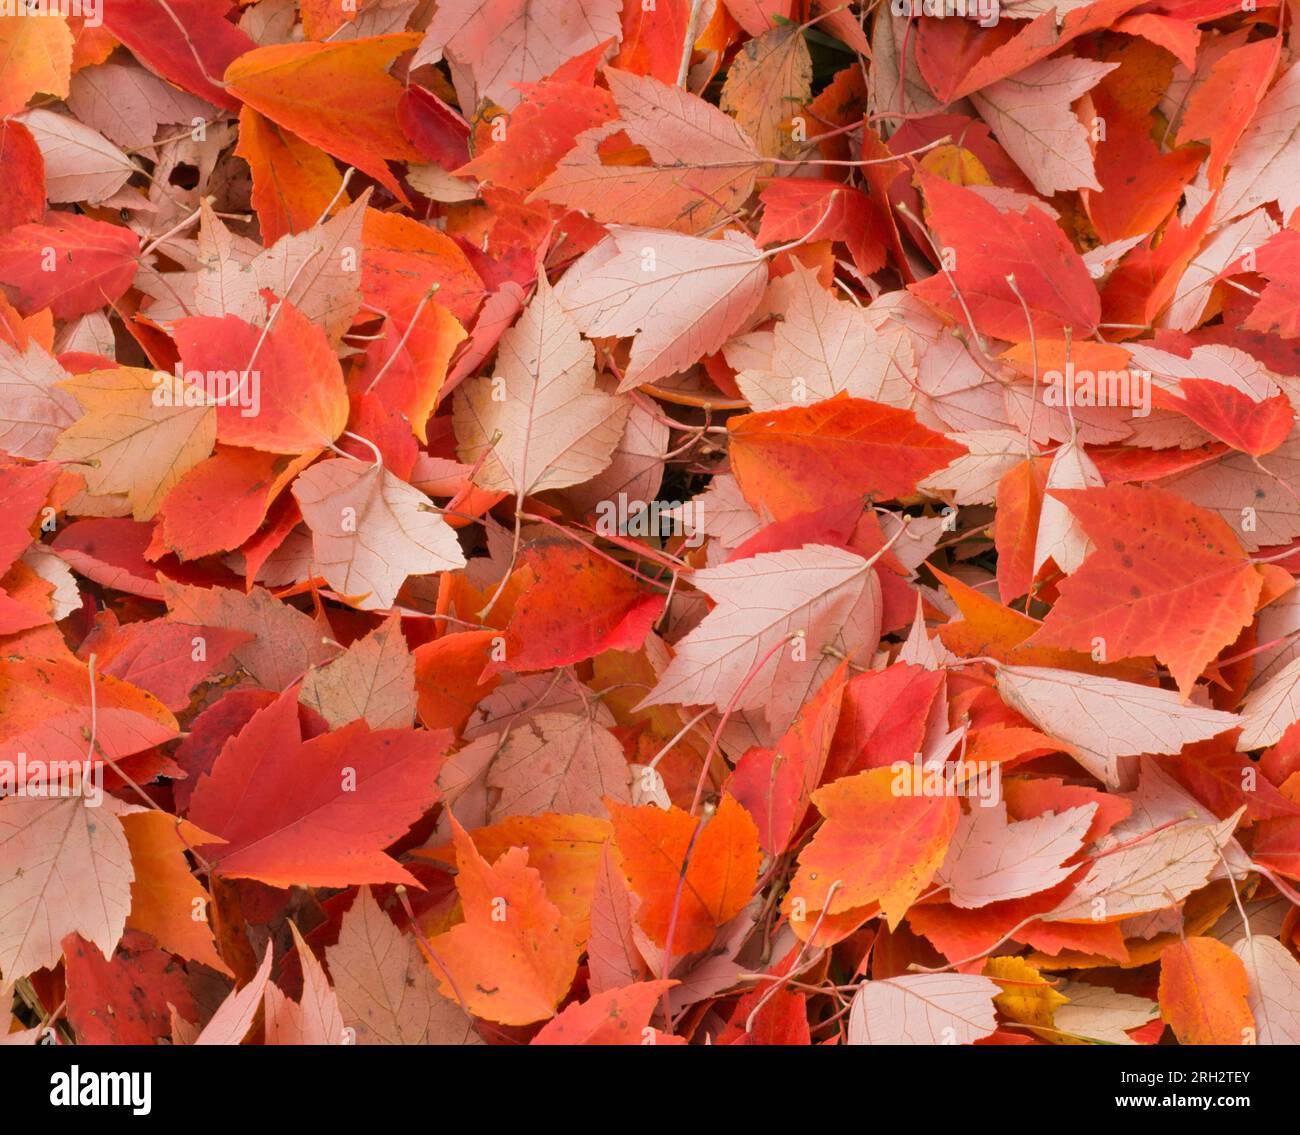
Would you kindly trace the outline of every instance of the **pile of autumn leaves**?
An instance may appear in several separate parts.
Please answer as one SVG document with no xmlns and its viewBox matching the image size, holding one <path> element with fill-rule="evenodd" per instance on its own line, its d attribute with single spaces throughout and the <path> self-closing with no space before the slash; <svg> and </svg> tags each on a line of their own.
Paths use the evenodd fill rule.
<svg viewBox="0 0 1300 1135">
<path fill-rule="evenodd" d="M 352 19 L 313 2 L 288 26 L 268 0 L 231 14 L 219 0 L 104 0 L 104 23 L 0 16 L 0 147 L 8 180 L 0 221 L 0 760 L 91 761 L 104 780 L 103 801 L 15 794 L 0 800 L 0 984 L 12 1044 L 56 1035 L 80 1043 L 1117 1043 L 1300 1042 L 1295 888 L 1300 878 L 1300 557 L 1295 148 L 1277 125 L 1294 119 L 1300 73 L 1271 17 L 1225 5 L 1106 1 L 999 26 L 820 9 L 815 33 L 782 0 L 710 5 L 678 82 L 689 2 L 442 0 L 426 29 L 371 3 Z M 1076 396 L 1075 378 L 1145 373 L 1120 406 Z M 673 494 L 663 532 L 619 523 Z"/>
</svg>

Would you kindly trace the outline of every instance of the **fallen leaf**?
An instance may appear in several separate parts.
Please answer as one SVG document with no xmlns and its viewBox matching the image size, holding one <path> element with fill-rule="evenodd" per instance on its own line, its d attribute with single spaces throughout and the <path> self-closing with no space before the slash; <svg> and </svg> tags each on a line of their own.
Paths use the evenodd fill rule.
<svg viewBox="0 0 1300 1135">
<path fill-rule="evenodd" d="M 31 314 L 47 307 L 59 318 L 74 318 L 116 301 L 130 286 L 138 268 L 139 241 L 131 231 L 77 214 L 54 214 L 47 223 L 19 225 L 0 236 L 0 271 L 6 293 L 22 313 Z"/>
<path fill-rule="evenodd" d="M 801 691 L 814 691 L 829 677 L 837 660 L 823 652 L 829 646 L 852 657 L 873 649 L 879 636 L 881 602 L 880 585 L 871 565 L 859 555 L 827 546 L 809 545 L 796 551 L 765 553 L 694 573 L 691 582 L 717 604 L 677 645 L 675 654 L 655 688 L 637 708 L 668 703 L 748 710 L 764 707 L 770 720 L 788 724 L 802 699 Z"/>
<path fill-rule="evenodd" d="M 341 656 L 308 672 L 299 695 L 300 701 L 316 710 L 333 729 L 357 720 L 364 720 L 372 729 L 405 728 L 412 724 L 416 712 L 415 661 L 402 636 L 399 617 L 394 615 L 368 635 L 352 644 Z"/>
<path fill-rule="evenodd" d="M 1042 730 L 1067 743 L 1090 771 L 1112 787 L 1117 786 L 1117 758 L 1142 753 L 1176 753 L 1188 742 L 1205 740 L 1241 723 L 1235 715 L 1194 705 L 1184 705 L 1174 692 L 1098 676 L 1031 666 L 999 666 L 997 687 L 1005 700 Z"/>
<path fill-rule="evenodd" d="M 646 1043 L 646 1034 L 653 1034 L 648 1022 L 659 1004 L 663 992 L 675 983 L 668 981 L 648 981 L 618 989 L 607 990 L 592 997 L 587 1002 L 571 1004 L 545 1025 L 529 1043 L 535 1045 L 613 1045 Z"/>
<path fill-rule="evenodd" d="M 915 294 L 956 320 L 964 319 L 963 300 L 979 333 L 1020 342 L 1032 332 L 1045 337 L 1059 337 L 1067 326 L 1079 337 L 1090 336 L 1100 318 L 1100 302 L 1086 267 L 1063 233 L 1043 210 L 1031 205 L 1022 212 L 1001 213 L 974 191 L 922 174 L 930 221 L 943 245 L 951 249 L 953 262 L 947 269 L 910 288 Z M 1025 306 L 1006 279 L 1012 275 Z"/>
<path fill-rule="evenodd" d="M 453 818 L 451 824 L 457 851 L 457 884 L 465 920 L 431 942 L 431 956 L 444 996 L 463 998 L 467 1008 L 477 1016 L 507 1024 L 526 1024 L 551 1017 L 573 981 L 579 955 L 571 932 L 558 908 L 548 898 L 537 871 L 528 865 L 528 852 L 514 847 L 491 864 L 482 857 L 467 834 Z"/>
<path fill-rule="evenodd" d="M 418 1045 L 423 1044 L 481 1044 L 472 1022 L 458 1005 L 439 994 L 433 973 L 412 939 L 403 935 L 376 902 L 369 887 L 362 887 L 349 911 L 343 917 L 338 942 L 325 951 L 344 1023 L 356 1032 L 356 1044 Z"/>
<path fill-rule="evenodd" d="M 1296 1009 L 1296 992 L 1300 982 L 1300 964 L 1277 939 L 1255 935 L 1246 935 L 1232 946 L 1233 953 L 1242 961 L 1249 983 L 1247 1003 L 1256 1031 L 1256 1044 L 1295 1044 L 1300 1036 L 1300 1021 Z"/>
<path fill-rule="evenodd" d="M 992 1033 L 996 1025 L 994 1001 L 1000 988 L 988 978 L 962 974 L 933 974 L 904 976 L 864 983 L 854 996 L 849 1017 L 849 1044 L 876 1045 L 899 1045 L 968 1044 Z"/>
<path fill-rule="evenodd" d="M 1099 639 L 1105 659 L 1153 655 L 1168 666 L 1185 698 L 1211 659 L 1233 642 L 1251 618 L 1263 582 L 1225 522 L 1162 491 L 1117 485 L 1104 488 L 1053 491 L 1056 498 L 1067 504 L 1096 549 L 1070 578 L 1060 583 L 1060 597 L 1033 643 L 1095 652 Z"/>
<path fill-rule="evenodd" d="M 801 919 L 815 918 L 818 910 L 833 915 L 878 903 L 891 926 L 897 926 L 903 914 L 934 878 L 942 863 L 958 823 L 959 806 L 956 795 L 927 796 L 913 791 L 913 770 L 909 763 L 901 774 L 890 768 L 876 768 L 834 782 L 813 793 L 812 801 L 827 820 L 799 855 L 799 868 L 786 899 L 787 910 L 798 902 Z M 868 832 L 882 833 L 886 838 L 863 839 Z"/>
<path fill-rule="evenodd" d="M 594 354 L 545 281 L 539 281 L 538 292 L 518 323 L 503 335 L 498 351 L 497 375 L 472 380 L 458 393 L 455 405 L 455 424 L 460 460 L 477 468 L 474 481 L 485 489 L 512 492 L 520 499 L 531 492 L 583 483 L 606 467 L 621 436 L 628 413 L 627 405 L 595 389 Z"/>
<path fill-rule="evenodd" d="M 397 128 L 396 109 L 402 86 L 386 69 L 399 54 L 416 46 L 416 36 L 403 33 L 324 43 L 274 44 L 243 52 L 225 69 L 225 89 L 274 122 L 369 174 L 401 200 L 406 200 L 400 185 L 386 165 L 386 160 L 418 160 L 420 155 Z"/>
<path fill-rule="evenodd" d="M 398 839 L 438 795 L 433 780 L 449 739 L 447 734 L 389 730 L 372 731 L 361 721 L 305 741 L 301 739 L 296 698 L 288 692 L 256 714 L 226 746 L 193 791 L 189 815 L 192 822 L 225 841 L 203 852 L 216 870 L 226 876 L 257 879 L 275 886 L 343 886 L 362 883 L 413 882 L 412 876 L 382 851 Z"/>
<path fill-rule="evenodd" d="M 583 333 L 589 336 L 636 336 L 632 354 L 619 392 L 674 374 L 707 353 L 716 350 L 754 309 L 766 279 L 766 264 L 749 238 L 729 232 L 718 241 L 631 227 L 616 229 L 609 238 L 576 262 L 555 292 L 560 305 Z"/>
<path fill-rule="evenodd" d="M 630 140 L 647 154 L 649 163 L 604 163 L 598 146 L 610 127 L 595 128 L 578 137 L 574 148 L 531 195 L 587 212 L 600 222 L 652 226 L 693 234 L 704 231 L 745 201 L 753 190 L 756 176 L 764 169 L 763 157 L 750 137 L 727 114 L 701 99 L 655 78 L 607 68 L 604 73 L 620 112 L 620 123 Z"/>
<path fill-rule="evenodd" d="M 749 901 L 758 874 L 760 858 L 756 828 L 750 815 L 730 796 L 725 795 L 715 814 L 706 820 L 692 816 L 675 807 L 665 811 L 653 805 L 630 807 L 606 800 L 614 825 L 615 841 L 630 888 L 641 901 L 636 913 L 637 923 L 659 947 L 669 945 L 677 957 L 704 950 L 712 943 L 717 931 L 739 913 Z"/>
<path fill-rule="evenodd" d="M 778 521 L 855 498 L 874 501 L 910 495 L 921 478 L 937 471 L 962 454 L 961 447 L 919 423 L 912 412 L 840 395 L 809 407 L 777 410 L 730 419 L 733 470 L 745 498 L 757 509 L 763 507 Z"/>
<path fill-rule="evenodd" d="M 83 467 L 88 491 L 98 494 L 126 494 L 136 520 L 151 519 L 168 493 L 188 471 L 211 453 L 217 437 L 217 408 L 208 403 L 202 389 L 167 374 L 138 368 L 122 368 L 110 371 L 96 371 L 65 380 L 61 386 L 79 401 L 84 415 L 62 432 L 50 456 Z"/>
<path fill-rule="evenodd" d="M 628 784 L 631 775 L 622 748 L 610 732 L 587 715 L 539 713 L 525 724 L 511 731 L 488 772 L 488 786 L 501 792 L 491 812 L 494 819 L 545 812 L 578 813 L 600 817 L 608 816 L 604 799 L 630 803 Z"/>
<path fill-rule="evenodd" d="M 407 577 L 463 567 L 465 560 L 453 530 L 437 512 L 428 497 L 380 466 L 345 458 L 320 462 L 298 476 L 291 489 L 312 535 L 315 564 L 332 587 L 364 609 L 388 609 Z"/>
<path fill-rule="evenodd" d="M 1058 815 L 1051 813 L 1033 819 L 1007 823 L 1005 803 L 988 807 L 982 802 L 960 818 L 937 878 L 949 886 L 948 900 L 957 907 L 970 908 L 1022 897 L 1049 889 L 1070 876 L 1075 868 L 1064 864 L 1080 850 L 1096 810 L 1096 805 L 1068 809 Z"/>
<path fill-rule="evenodd" d="M 0 801 L 0 842 L 5 866 L 0 872 L 0 967 L 8 979 L 18 979 L 40 968 L 56 965 L 64 936 L 75 931 L 110 958 L 122 935 L 132 903 L 130 889 L 135 876 L 121 818 L 140 809 L 105 796 L 103 809 L 90 810 L 85 799 L 75 796 L 49 798 L 9 796 Z"/>
<path fill-rule="evenodd" d="M 1162 1015 L 1182 1044 L 1239 1044 L 1254 1033 L 1255 1023 L 1247 1002 L 1248 990 L 1247 972 L 1241 958 L 1221 942 L 1211 938 L 1193 937 L 1168 947 L 1162 955 L 1159 996 Z"/>
</svg>

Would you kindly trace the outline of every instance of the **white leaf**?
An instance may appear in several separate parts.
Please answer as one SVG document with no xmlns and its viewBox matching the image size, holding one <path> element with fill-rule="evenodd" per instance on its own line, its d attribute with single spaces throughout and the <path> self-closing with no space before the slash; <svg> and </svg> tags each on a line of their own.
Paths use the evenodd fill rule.
<svg viewBox="0 0 1300 1135">
<path fill-rule="evenodd" d="M 109 198 L 121 188 L 136 170 L 127 155 L 94 130 L 69 116 L 36 108 L 17 117 L 31 132 L 41 152 L 45 167 L 47 198 L 52 203 L 83 202 L 94 204 Z"/>
<path fill-rule="evenodd" d="M 16 980 L 41 967 L 53 968 L 62 954 L 61 941 L 73 930 L 97 946 L 106 959 L 111 958 L 123 932 L 131 904 L 131 886 L 135 875 L 120 815 L 144 810 L 105 794 L 101 807 L 89 807 L 91 798 L 79 796 L 44 797 L 12 795 L 0 799 L 0 969 L 6 980 Z"/>
<path fill-rule="evenodd" d="M 1004 474 L 1026 458 L 1025 436 L 1016 430 L 990 429 L 967 432 L 955 432 L 947 436 L 965 447 L 967 452 L 946 467 L 922 480 L 917 487 L 926 492 L 952 492 L 955 505 L 990 504 L 995 503 L 998 484 Z"/>
<path fill-rule="evenodd" d="M 20 352 L 6 341 L 0 340 L 0 448 L 14 457 L 42 460 L 49 456 L 61 432 L 82 415 L 75 397 L 57 385 L 71 377 L 35 340 L 29 341 L 25 350 Z"/>
<path fill-rule="evenodd" d="M 454 405 L 454 426 L 461 460 L 471 466 L 483 461 L 474 481 L 483 488 L 523 495 L 584 483 L 605 469 L 621 437 L 629 409 L 629 402 L 595 390 L 594 352 L 559 303 L 557 294 L 541 279 L 537 291 L 518 323 L 503 335 L 498 350 L 497 374 L 471 380 L 457 392 Z"/>
<path fill-rule="evenodd" d="M 909 403 L 918 377 L 909 331 L 900 325 L 881 330 L 874 327 L 866 311 L 847 301 L 839 301 L 819 283 L 815 272 L 797 264 L 793 272 L 779 281 L 789 299 L 781 321 L 774 330 L 772 359 L 768 368 L 741 370 L 735 380 L 756 413 L 789 405 L 822 401 L 844 390 L 851 396 L 903 407 Z"/>
<path fill-rule="evenodd" d="M 1300 965 L 1286 947 L 1275 938 L 1254 935 L 1234 943 L 1233 950 L 1244 962 L 1250 985 L 1247 1001 L 1256 1025 L 1256 1039 L 1259 1044 L 1300 1044 Z"/>
<path fill-rule="evenodd" d="M 993 998 L 1002 991 L 995 982 L 982 976 L 951 973 L 914 975 L 864 982 L 855 995 L 849 1017 L 847 1044 L 853 1045 L 964 1045 L 991 1034 L 997 1028 Z"/>
<path fill-rule="evenodd" d="M 729 230 L 722 240 L 709 240 L 651 229 L 614 228 L 610 237 L 580 258 L 562 278 L 555 296 L 577 325 L 589 337 L 636 336 L 621 391 L 681 372 L 719 348 L 758 304 L 767 278 L 767 266 L 749 237 Z"/>
<path fill-rule="evenodd" d="M 1222 859 L 1236 825 L 1244 812 L 1244 806 L 1226 820 L 1215 824 L 1192 820 L 1178 821 L 1139 841 L 1094 859 L 1092 866 L 1073 891 L 1055 910 L 1043 916 L 1044 921 L 1092 922 L 1100 916 L 1105 921 L 1171 907 L 1206 884 Z"/>
<path fill-rule="evenodd" d="M 1070 1000 L 1068 1004 L 1058 1006 L 1053 1017 L 1057 1031 L 1073 1036 L 1112 1044 L 1131 1045 L 1138 1043 L 1128 1036 L 1126 1030 L 1139 1028 L 1159 1016 L 1159 1005 L 1149 999 L 1116 992 L 1103 986 L 1067 982 L 1058 991 Z"/>
<path fill-rule="evenodd" d="M 1252 690 L 1246 699 L 1241 711 L 1242 731 L 1237 743 L 1238 750 L 1243 752 L 1274 745 L 1295 721 L 1300 720 L 1300 657 L 1291 661 L 1262 685 Z"/>
<path fill-rule="evenodd" d="M 1046 196 L 1082 188 L 1100 190 L 1087 132 L 1070 106 L 1120 64 L 1096 62 L 1070 56 L 1038 62 L 1012 76 L 989 85 L 971 96 L 976 106 L 1004 148 L 1029 178 L 1038 192 Z"/>
<path fill-rule="evenodd" d="M 808 545 L 800 549 L 765 553 L 693 573 L 692 584 L 718 604 L 676 647 L 676 653 L 654 689 L 638 708 L 659 704 L 714 705 L 721 709 L 734 702 L 737 711 L 763 707 L 773 728 L 783 728 L 839 662 L 825 647 L 851 659 L 866 659 L 878 643 L 881 612 L 880 584 L 870 563 L 857 554 L 830 546 Z M 802 638 L 782 642 L 797 631 Z"/>
<path fill-rule="evenodd" d="M 654 502 L 662 484 L 670 433 L 669 425 L 655 416 L 654 411 L 641 403 L 633 403 L 628 414 L 623 434 L 614 450 L 607 468 L 580 486 L 571 487 L 565 495 L 580 512 L 592 512 L 603 502 L 616 502 L 621 492 L 631 508 L 634 502 Z"/>
<path fill-rule="evenodd" d="M 273 958 L 273 947 L 268 941 L 263 959 L 254 977 L 242 988 L 232 991 L 221 1004 L 202 1031 L 192 1043 L 196 1045 L 240 1045 L 250 1029 L 262 1003 L 264 992 L 268 986 Z"/>
<path fill-rule="evenodd" d="M 1205 740 L 1240 724 L 1237 715 L 1182 702 L 1176 692 L 1083 673 L 1036 667 L 998 666 L 997 685 L 1004 700 L 1043 731 L 1073 747 L 1080 762 L 1111 788 L 1119 785 L 1117 758 L 1130 755 L 1178 753 L 1189 742 Z"/>
<path fill-rule="evenodd" d="M 298 476 L 291 490 L 312 533 L 315 564 L 331 586 L 366 610 L 390 608 L 407 576 L 463 568 L 466 562 L 455 532 L 435 509 L 429 498 L 382 467 L 346 458 L 321 461 Z"/>
<path fill-rule="evenodd" d="M 1092 546 L 1078 521 L 1066 506 L 1049 492 L 1043 497 L 1034 554 L 1033 568 L 1035 576 L 1050 557 L 1064 573 L 1071 574 L 1080 566 Z M 1047 476 L 1046 489 L 1081 489 L 1103 486 L 1103 479 L 1095 464 L 1080 444 L 1070 441 L 1061 446 L 1053 457 Z"/>
<path fill-rule="evenodd" d="M 1048 890 L 1069 876 L 1077 865 L 1061 866 L 1079 851 L 1098 806 L 1094 804 L 1068 809 L 1058 814 L 1049 812 L 1028 820 L 1007 823 L 1006 804 L 999 800 L 995 807 L 976 806 L 961 816 L 937 878 L 950 887 L 949 901 L 959 908 L 975 908 Z"/>
</svg>

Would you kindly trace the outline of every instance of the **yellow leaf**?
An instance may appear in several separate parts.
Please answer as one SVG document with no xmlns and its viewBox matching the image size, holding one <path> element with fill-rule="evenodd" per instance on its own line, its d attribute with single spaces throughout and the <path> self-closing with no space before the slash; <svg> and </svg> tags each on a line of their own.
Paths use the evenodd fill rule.
<svg viewBox="0 0 1300 1135">
<path fill-rule="evenodd" d="M 1068 998 L 1059 994 L 1037 969 L 1020 957 L 1008 956 L 989 959 L 984 970 L 984 975 L 998 981 L 1003 990 L 994 999 L 994 1003 L 1003 1014 L 1017 1022 L 1047 1028 L 1053 1027 L 1056 1007 L 1068 1002 Z"/>
<path fill-rule="evenodd" d="M 141 368 L 121 368 L 81 374 L 58 384 L 76 397 L 86 414 L 62 433 L 51 457 L 81 465 L 88 491 L 93 495 L 126 494 L 137 522 L 152 519 L 165 496 L 187 471 L 211 454 L 216 441 L 216 407 L 207 402 L 205 391 L 169 374 Z"/>
</svg>

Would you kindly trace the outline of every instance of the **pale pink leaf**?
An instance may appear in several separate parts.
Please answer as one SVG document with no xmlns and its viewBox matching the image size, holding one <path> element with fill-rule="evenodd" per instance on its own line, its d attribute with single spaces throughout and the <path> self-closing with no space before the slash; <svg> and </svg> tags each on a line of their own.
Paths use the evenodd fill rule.
<svg viewBox="0 0 1300 1135">
<path fill-rule="evenodd" d="M 843 391 L 852 397 L 901 406 L 909 404 L 918 377 L 910 334 L 901 324 L 878 331 L 864 309 L 837 299 L 818 283 L 815 271 L 796 264 L 794 271 L 777 282 L 786 305 L 774 332 L 771 362 L 765 369 L 742 370 L 735 380 L 755 411 L 821 401 Z"/>
<path fill-rule="evenodd" d="M 556 288 L 557 299 L 582 332 L 591 337 L 636 336 L 621 391 L 683 371 L 706 355 L 718 349 L 758 304 L 767 278 L 766 263 L 749 237 L 729 230 L 720 241 L 640 228 L 614 228 L 611 236 L 574 263 Z"/>
<path fill-rule="evenodd" d="M 60 433 L 82 415 L 77 400 L 57 384 L 71 377 L 34 339 L 21 352 L 4 340 L 0 340 L 0 448 L 12 456 L 41 461 L 50 455 Z"/>
<path fill-rule="evenodd" d="M 1244 963 L 1250 985 L 1248 1002 L 1256 1027 L 1256 1043 L 1293 1045 L 1300 1044 L 1300 964 L 1286 947 L 1276 938 L 1254 935 L 1240 939 L 1232 948 Z"/>
<path fill-rule="evenodd" d="M 350 1042 L 337 999 L 319 962 L 303 940 L 295 924 L 291 920 L 290 928 L 302 970 L 303 985 L 301 1000 L 296 1003 L 286 997 L 276 986 L 268 984 L 264 991 L 266 1045 L 340 1045 Z"/>
<path fill-rule="evenodd" d="M 114 195 L 137 170 L 126 154 L 95 130 L 71 117 L 42 109 L 34 109 L 15 117 L 31 132 L 41 152 L 45 168 L 47 198 L 52 203 L 98 203 Z"/>
<path fill-rule="evenodd" d="M 1095 675 L 1040 667 L 998 666 L 997 685 L 1004 700 L 1044 732 L 1068 744 L 1082 764 L 1111 787 L 1119 786 L 1118 758 L 1142 753 L 1176 754 L 1189 742 L 1205 740 L 1240 724 L 1240 719 L 1234 714 L 1182 702 L 1176 692 Z"/>
<path fill-rule="evenodd" d="M 454 424 L 461 461 L 479 467 L 474 481 L 483 488 L 511 492 L 519 498 L 538 491 L 581 484 L 605 470 L 622 435 L 629 408 L 628 402 L 595 389 L 594 351 L 562 307 L 557 294 L 541 279 L 537 292 L 518 323 L 501 337 L 495 375 L 472 379 L 457 392 L 454 405 Z"/>
<path fill-rule="evenodd" d="M 299 700 L 322 715 L 332 729 L 358 719 L 364 719 L 371 729 L 407 728 L 412 725 L 416 713 L 415 662 L 402 634 L 399 615 L 395 615 L 364 637 L 352 643 L 343 654 L 322 666 L 312 668 L 303 680 Z"/>
<path fill-rule="evenodd" d="M 1295 658 L 1264 682 L 1250 691 L 1241 710 L 1242 731 L 1237 744 L 1238 750 L 1245 752 L 1274 745 L 1295 721 L 1300 720 L 1300 658 Z"/>
<path fill-rule="evenodd" d="M 1050 558 L 1065 574 L 1073 574 L 1093 548 L 1081 526 L 1065 504 L 1048 491 L 1043 498 L 1035 546 L 1033 565 L 1035 575 Z M 1058 449 L 1049 467 L 1046 485 L 1047 490 L 1085 489 L 1102 486 L 1104 479 L 1082 445 L 1069 440 Z"/>
<path fill-rule="evenodd" d="M 1262 459 L 1273 478 L 1260 473 L 1255 457 L 1234 451 L 1216 460 L 1160 482 L 1160 487 L 1170 490 L 1192 503 L 1216 512 L 1230 525 L 1245 549 L 1255 551 L 1261 548 L 1287 544 L 1300 534 L 1300 502 L 1292 488 L 1300 483 L 1300 427 L 1298 423 L 1285 443 Z M 1252 524 L 1243 527 L 1243 502 L 1248 502 Z"/>
<path fill-rule="evenodd" d="M 1135 842 L 1131 833 L 1127 845 L 1095 858 L 1088 872 L 1056 909 L 1044 916 L 1044 920 L 1089 923 L 1112 920 L 1171 907 L 1206 884 L 1223 860 L 1223 855 L 1245 806 L 1222 822 L 1210 823 L 1194 819 L 1176 821 Z"/>
<path fill-rule="evenodd" d="M 273 947 L 268 941 L 263 959 L 254 977 L 242 988 L 231 992 L 221 1004 L 207 1024 L 192 1043 L 196 1045 L 239 1045 L 245 1039 L 262 1004 L 264 993 L 269 984 L 273 957 Z"/>
<path fill-rule="evenodd" d="M 995 503 L 998 484 L 1005 473 L 1025 459 L 1025 436 L 1017 431 L 998 429 L 954 433 L 947 435 L 968 451 L 946 467 L 921 481 L 918 487 L 927 492 L 951 492 L 954 505 L 991 504 Z"/>
<path fill-rule="evenodd" d="M 1262 207 L 1218 230 L 1201 246 L 1187 266 L 1177 284 L 1169 304 L 1157 321 L 1159 326 L 1188 331 L 1198 326 L 1205 316 L 1205 312 L 1221 273 L 1232 263 L 1265 243 L 1279 229 Z M 1207 374 L 1199 374 L 1195 377 L 1214 377 Z"/>
<path fill-rule="evenodd" d="M 1069 999 L 1067 1004 L 1058 1006 L 1054 1015 L 1055 1027 L 1060 1033 L 1108 1044 L 1132 1045 L 1137 1043 L 1126 1032 L 1147 1024 L 1159 1016 L 1159 1004 L 1146 998 L 1116 992 L 1105 987 L 1081 982 L 1065 982 L 1058 991 Z"/>
<path fill-rule="evenodd" d="M 440 993 L 432 970 L 412 938 L 399 930 L 377 904 L 369 887 L 361 887 L 351 908 L 343 915 L 338 943 L 326 948 L 326 957 L 345 1025 L 354 1031 L 357 1045 L 482 1044 L 480 1037 L 461 1008 Z"/>
<path fill-rule="evenodd" d="M 1067 56 L 1041 61 L 972 95 L 975 105 L 1009 155 L 1020 166 L 1039 193 L 1049 197 L 1057 193 L 1084 188 L 1099 190 L 1088 133 L 1070 106 L 1120 64 L 1098 62 Z"/>
<path fill-rule="evenodd" d="M 608 467 L 584 484 L 570 488 L 566 494 L 567 499 L 583 512 L 593 511 L 606 502 L 617 502 L 621 493 L 631 509 L 635 502 L 651 502 L 655 500 L 663 480 L 665 456 L 668 450 L 670 430 L 666 422 L 656 417 L 653 408 L 635 401 L 629 411 L 623 433 L 612 454 Z"/>
<path fill-rule="evenodd" d="M 993 998 L 1001 992 L 1001 987 L 987 977 L 966 974 L 941 973 L 908 975 L 863 983 L 855 994 L 849 1016 L 847 1043 L 851 1045 L 965 1045 L 992 1033 L 997 1028 Z"/>
<path fill-rule="evenodd" d="M 620 0 L 478 0 L 441 0 L 411 66 L 437 62 L 445 55 L 451 63 L 461 104 L 467 114 L 486 97 L 506 110 L 513 109 L 522 95 L 514 84 L 532 82 L 551 74 L 562 64 L 610 39 L 621 39 Z"/>
<path fill-rule="evenodd" d="M 319 462 L 298 476 L 291 490 L 312 533 L 315 564 L 330 586 L 364 610 L 389 609 L 406 577 L 460 568 L 466 564 L 456 534 L 437 511 L 429 498 L 381 466 L 345 457 Z"/>
<path fill-rule="evenodd" d="M 1028 820 L 1008 823 L 1005 803 L 999 800 L 994 807 L 986 807 L 983 800 L 960 818 L 937 879 L 950 887 L 949 900 L 956 907 L 973 908 L 1037 893 L 1050 888 L 1067 878 L 1076 867 L 1062 865 L 1079 851 L 1098 805 L 1091 804 L 1058 813 L 1048 812 Z"/>
<path fill-rule="evenodd" d="M 173 86 L 138 65 L 108 62 L 81 68 L 72 76 L 67 104 L 82 124 L 100 132 L 111 142 L 129 151 L 146 149 L 152 145 L 160 124 L 190 123 L 193 118 L 203 120 L 216 117 L 216 110 L 210 104 Z"/>
<path fill-rule="evenodd" d="M 120 816 L 144 810 L 105 794 L 97 808 L 91 796 L 44 797 L 11 795 L 0 799 L 0 973 L 13 982 L 39 968 L 55 966 L 62 954 L 61 939 L 74 931 L 97 946 L 106 959 L 111 958 L 124 929 L 131 904 L 131 883 L 136 878 Z"/>
<path fill-rule="evenodd" d="M 765 553 L 693 573 L 692 584 L 717 604 L 697 627 L 676 644 L 674 657 L 641 707 L 659 704 L 712 705 L 743 710 L 763 707 L 773 728 L 786 726 L 800 703 L 811 696 L 838 663 L 838 658 L 824 652 L 827 647 L 853 661 L 868 658 L 880 638 L 881 588 L 871 563 L 852 552 L 824 545 L 808 545 L 800 549 Z"/>
<path fill-rule="evenodd" d="M 623 803 L 630 802 L 628 764 L 622 746 L 609 731 L 586 714 L 542 713 L 512 730 L 488 772 L 488 786 L 501 792 L 492 810 L 492 823 L 509 816 L 547 813 L 578 814 L 607 817 L 606 796 Z"/>
<path fill-rule="evenodd" d="M 645 976 L 645 967 L 636 946 L 635 926 L 632 909 L 632 897 L 611 846 L 608 842 L 603 848 L 595 879 L 591 908 L 591 929 L 588 942 L 589 987 L 593 995 L 637 982 Z"/>
</svg>

